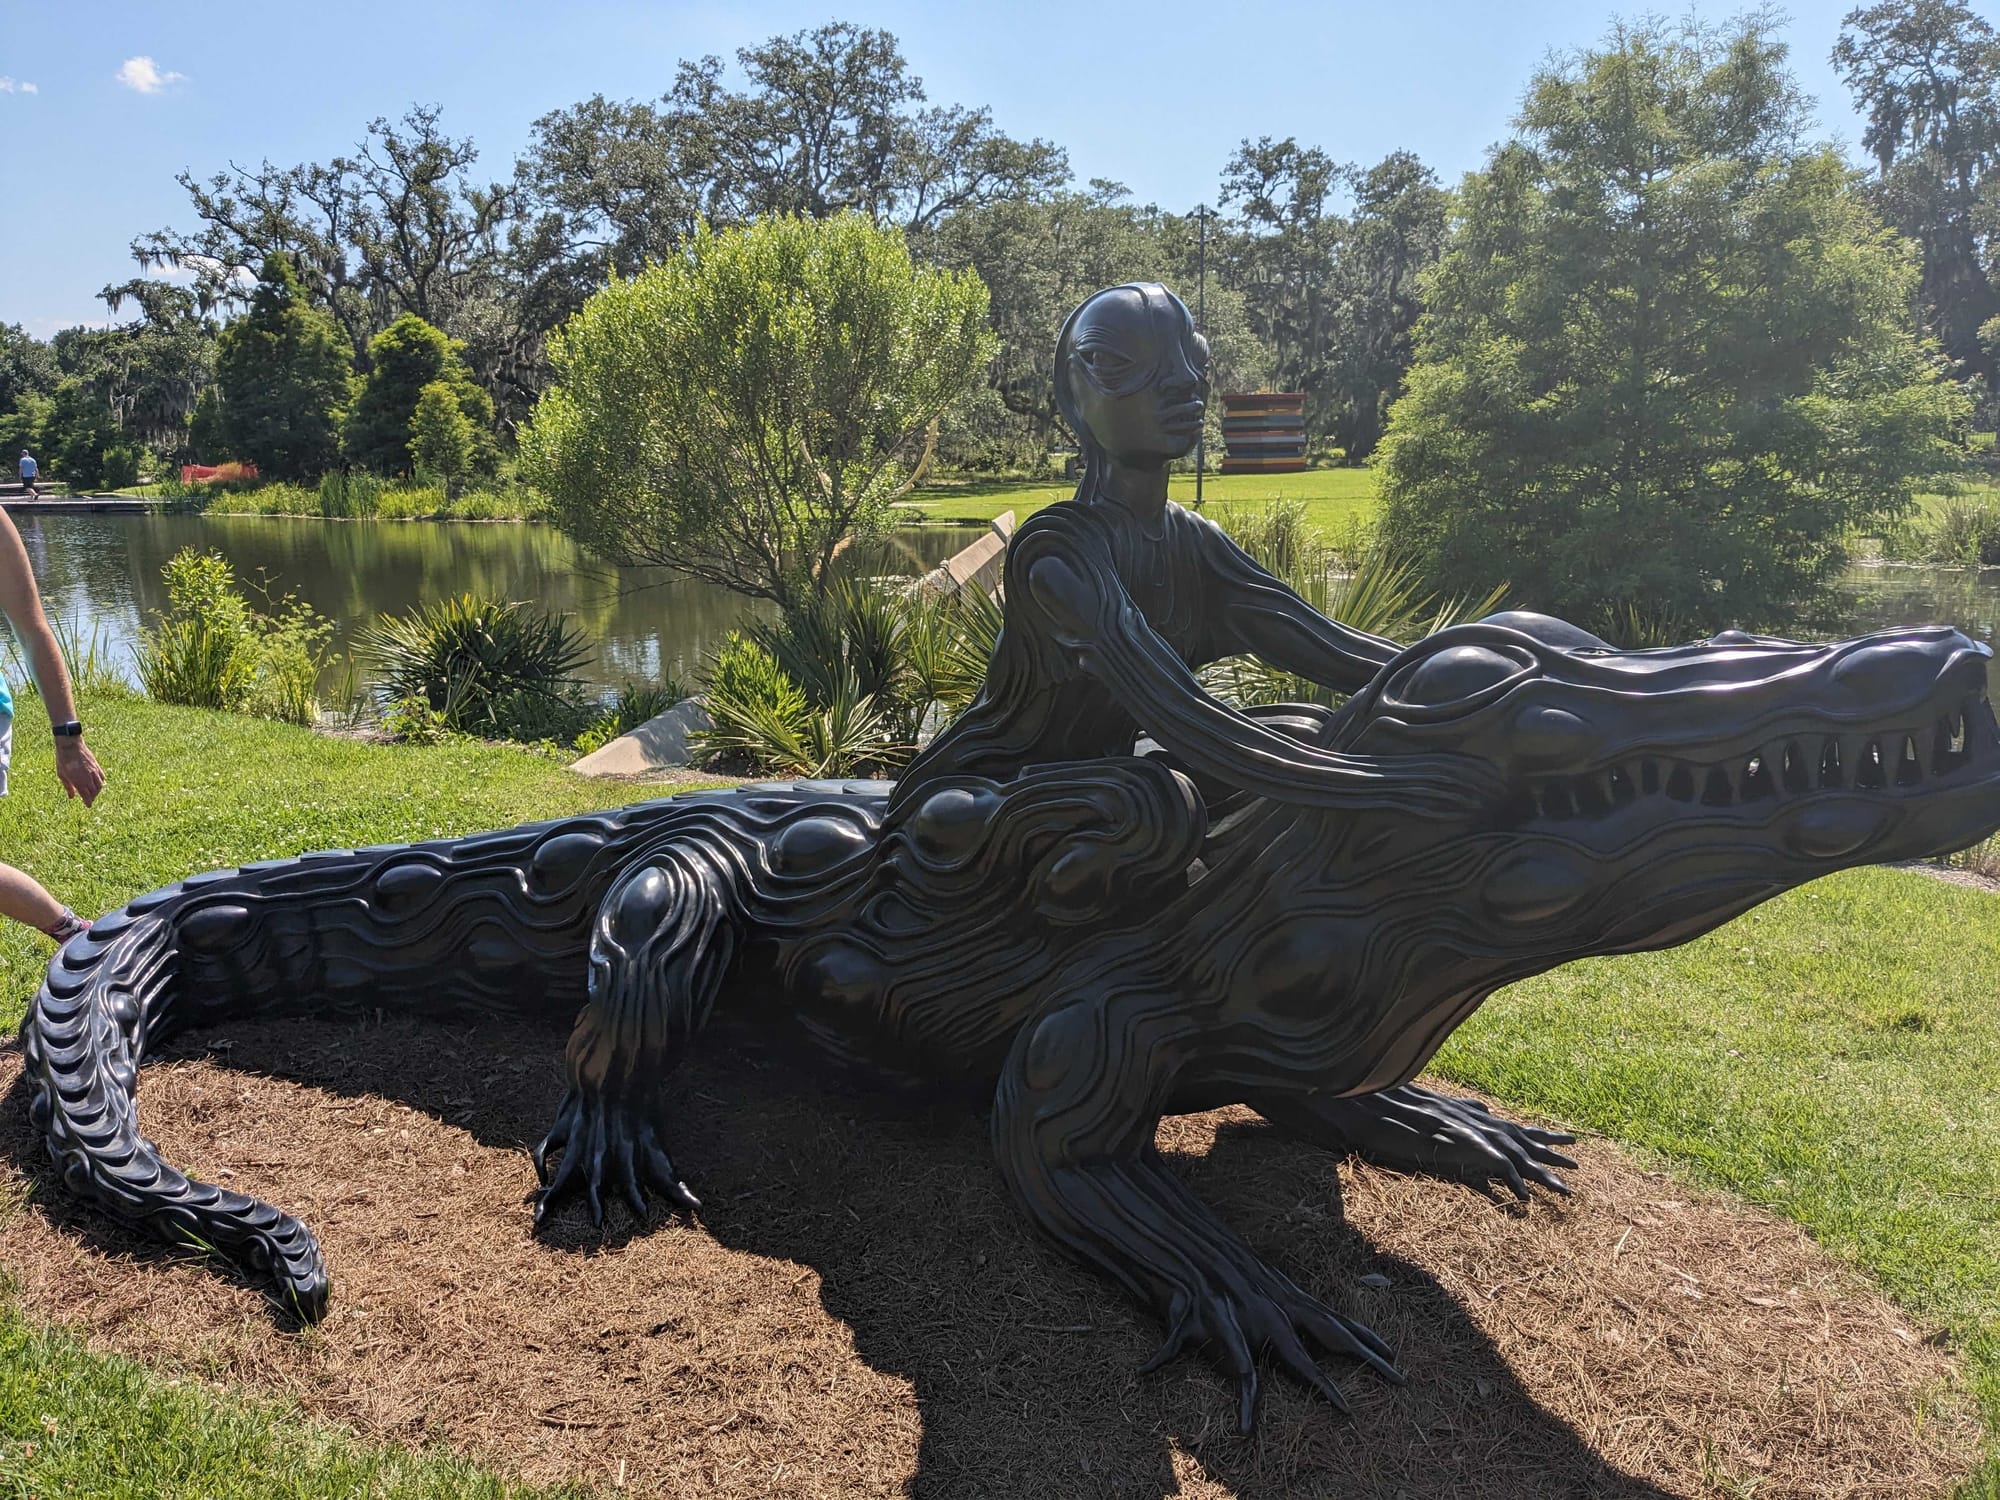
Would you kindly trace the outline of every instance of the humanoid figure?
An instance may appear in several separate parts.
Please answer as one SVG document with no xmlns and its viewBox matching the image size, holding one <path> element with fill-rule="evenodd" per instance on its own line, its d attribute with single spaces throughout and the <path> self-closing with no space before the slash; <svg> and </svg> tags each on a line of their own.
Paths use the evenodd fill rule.
<svg viewBox="0 0 2000 1500">
<path fill-rule="evenodd" d="M 1012 540 L 1006 563 L 1007 619 L 985 683 L 975 702 L 916 759 L 892 794 L 891 809 L 910 803 L 943 776 L 971 774 L 1003 779 L 1033 765 L 1131 755 L 1142 732 L 1207 789 L 1223 786 L 1300 803 L 1322 803 L 1379 785 L 1368 768 L 1300 742 L 1323 721 L 1316 710 L 1292 706 L 1278 714 L 1244 714 L 1209 695 L 1194 669 L 1229 655 L 1248 654 L 1341 692 L 1357 692 L 1401 648 L 1328 619 L 1257 563 L 1217 526 L 1167 499 L 1168 465 L 1191 450 L 1201 429 L 1209 378 L 1208 348 L 1178 297 L 1154 282 L 1099 291 L 1071 313 L 1058 342 L 1054 380 L 1058 404 L 1081 443 L 1085 464 L 1076 496 L 1031 516 Z"/>
</svg>

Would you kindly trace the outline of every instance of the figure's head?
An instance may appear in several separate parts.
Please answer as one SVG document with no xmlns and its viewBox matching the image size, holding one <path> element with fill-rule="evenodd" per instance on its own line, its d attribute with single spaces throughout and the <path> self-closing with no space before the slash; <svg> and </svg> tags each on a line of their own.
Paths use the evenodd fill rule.
<svg viewBox="0 0 2000 1500">
<path fill-rule="evenodd" d="M 1191 451 L 1200 435 L 1209 380 L 1208 348 L 1183 303 L 1159 283 L 1134 283 L 1099 291 L 1079 306 L 1066 321 L 1057 345 L 1054 380 L 1057 403 L 1089 460 L 1097 452 L 1130 466 L 1156 467 Z"/>
</svg>

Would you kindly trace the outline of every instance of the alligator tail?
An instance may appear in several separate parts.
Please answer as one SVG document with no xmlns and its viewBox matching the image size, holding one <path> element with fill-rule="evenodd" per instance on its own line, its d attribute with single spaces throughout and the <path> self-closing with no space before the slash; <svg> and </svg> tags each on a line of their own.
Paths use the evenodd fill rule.
<svg viewBox="0 0 2000 1500">
<path fill-rule="evenodd" d="M 138 1129 L 135 1093 L 140 1061 L 169 1036 L 191 1027 L 288 1013 L 361 1014 L 383 1009 L 437 1016 L 490 1016 L 567 1021 L 584 1001 L 591 925 L 600 901 L 621 872 L 685 828 L 742 817 L 713 795 L 695 795 L 458 840 L 321 854 L 201 875 L 137 898 L 61 948 L 29 1009 L 21 1032 L 31 1115 L 68 1189 L 166 1240 L 216 1253 L 274 1283 L 278 1299 L 308 1321 L 324 1314 L 330 1285 L 319 1247 L 309 1228 L 268 1203 L 189 1178 L 168 1163 Z"/>
<path fill-rule="evenodd" d="M 150 1029 L 169 1012 L 175 983 L 171 921 L 155 916 L 131 918 L 100 939 L 88 934 L 72 939 L 56 956 L 21 1034 L 30 1088 L 30 1122 L 44 1137 L 64 1183 L 71 1191 L 171 1242 L 210 1251 L 269 1279 L 279 1298 L 307 1322 L 324 1315 L 330 1287 L 317 1240 L 302 1222 L 267 1203 L 181 1174 L 138 1130 L 135 1093 L 137 1069 Z"/>
</svg>

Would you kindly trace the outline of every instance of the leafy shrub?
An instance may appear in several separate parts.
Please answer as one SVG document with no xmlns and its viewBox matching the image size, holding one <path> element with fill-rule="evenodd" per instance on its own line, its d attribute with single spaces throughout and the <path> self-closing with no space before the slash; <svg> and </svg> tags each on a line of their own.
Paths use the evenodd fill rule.
<svg viewBox="0 0 2000 1500">
<path fill-rule="evenodd" d="M 237 590 L 233 568 L 219 552 L 200 552 L 184 547 L 161 568 L 168 593 L 168 609 L 155 627 L 143 632 L 134 654 L 142 688 L 156 701 L 175 705 L 233 710 L 242 707 L 256 674 L 256 651 L 250 607 Z"/>
<path fill-rule="evenodd" d="M 435 745 L 452 738 L 454 732 L 447 723 L 444 715 L 422 697 L 405 697 L 393 701 L 384 708 L 381 721 L 382 729 L 397 740 L 410 744 Z"/>
<path fill-rule="evenodd" d="M 568 740 L 586 728 L 591 716 L 576 675 L 591 658 L 582 638 L 562 619 L 525 603 L 481 599 L 469 593 L 417 607 L 404 617 L 384 616 L 363 632 L 357 644 L 360 655 L 379 674 L 379 691 L 389 703 L 419 698 L 440 714 L 449 730 L 496 738 Z"/>
<path fill-rule="evenodd" d="M 183 548 L 162 567 L 169 607 L 154 627 L 143 632 L 134 654 L 142 689 L 162 703 L 239 711 L 300 724 L 313 724 L 318 718 L 317 682 L 332 657 L 327 648 L 333 625 L 290 593 L 277 600 L 270 614 L 254 611 L 238 588 L 233 569 L 220 553 Z"/>
<path fill-rule="evenodd" d="M 331 657 L 327 647 L 334 625 L 304 602 L 287 595 L 276 614 L 254 616 L 256 631 L 255 671 L 243 708 L 255 716 L 308 726 L 319 721 L 318 682 Z"/>
<path fill-rule="evenodd" d="M 733 631 L 714 659 L 704 704 L 714 727 L 690 737 L 697 757 L 716 768 L 811 777 L 862 774 L 881 767 L 887 748 L 882 715 L 850 669 L 831 682 L 826 701 L 814 704 L 763 644 Z"/>
<path fill-rule="evenodd" d="M 659 686 L 626 684 L 607 707 L 576 739 L 576 748 L 580 753 L 587 754 L 634 730 L 689 698 L 691 694 L 671 679 Z"/>
</svg>

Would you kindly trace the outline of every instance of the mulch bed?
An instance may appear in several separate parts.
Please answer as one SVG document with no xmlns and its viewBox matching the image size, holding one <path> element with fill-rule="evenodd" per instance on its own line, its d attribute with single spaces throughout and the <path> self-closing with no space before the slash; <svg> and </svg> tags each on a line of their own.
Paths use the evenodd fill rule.
<svg viewBox="0 0 2000 1500">
<path fill-rule="evenodd" d="M 1557 1497 L 1945 1495 L 1974 1462 L 1981 1434 L 1951 1357 L 1790 1224 L 1642 1169 L 1609 1143 L 1584 1143 L 1573 1198 L 1506 1206 L 1467 1189 L 1344 1164 L 1289 1142 L 1240 1109 L 1167 1122 L 1161 1140 L 1203 1195 L 1279 1265 L 1374 1327 L 1400 1353 L 1407 1389 L 1330 1364 L 1354 1408 L 1349 1420 L 1273 1376 L 1255 1439 L 1234 1436 L 1229 1388 L 1194 1358 L 1136 1377 L 1161 1332 L 1115 1290 L 1038 1242 L 1003 1197 L 979 1116 L 887 1105 L 728 1032 L 675 1085 L 679 1156 L 706 1208 L 698 1225 L 661 1217 L 639 1227 L 618 1207 L 602 1245 L 576 1213 L 539 1239 L 531 1233 L 527 1155 L 560 1097 L 560 1037 L 536 1032 L 291 1021 L 197 1037 L 143 1075 L 146 1127 L 177 1166 L 284 1204 L 319 1231 L 335 1278 L 334 1312 L 317 1330 L 284 1332 L 256 1290 L 81 1211 L 51 1178 L 25 1123 L 17 1047 L 0 1048 L 0 1174 L 35 1181 L 28 1205 L 0 1221 L 0 1253 L 26 1309 L 175 1375 L 296 1398 L 309 1412 L 378 1438 L 439 1441 L 538 1481 L 583 1480 L 609 1492 L 683 1496 L 1096 1496 Z"/>
</svg>

